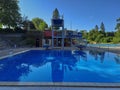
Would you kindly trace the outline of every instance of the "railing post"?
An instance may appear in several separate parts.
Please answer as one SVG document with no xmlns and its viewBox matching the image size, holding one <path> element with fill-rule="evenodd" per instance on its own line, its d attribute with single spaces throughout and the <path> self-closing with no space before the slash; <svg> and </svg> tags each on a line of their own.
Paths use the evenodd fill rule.
<svg viewBox="0 0 120 90">
<path fill-rule="evenodd" d="M 54 31 L 52 27 L 52 48 L 54 48 Z"/>
</svg>

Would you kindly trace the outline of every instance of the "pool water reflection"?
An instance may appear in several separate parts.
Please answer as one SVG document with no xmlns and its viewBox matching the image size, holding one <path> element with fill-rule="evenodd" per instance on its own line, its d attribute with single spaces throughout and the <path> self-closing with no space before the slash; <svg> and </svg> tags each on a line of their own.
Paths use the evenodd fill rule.
<svg viewBox="0 0 120 90">
<path fill-rule="evenodd" d="M 79 51 L 61 50 L 32 50 L 27 52 L 3 59 L 4 60 L 0 60 L 0 81 L 5 81 L 12 82 L 10 81 L 25 82 L 104 82 L 120 82 L 120 56 L 113 53 L 100 51 Z"/>
</svg>

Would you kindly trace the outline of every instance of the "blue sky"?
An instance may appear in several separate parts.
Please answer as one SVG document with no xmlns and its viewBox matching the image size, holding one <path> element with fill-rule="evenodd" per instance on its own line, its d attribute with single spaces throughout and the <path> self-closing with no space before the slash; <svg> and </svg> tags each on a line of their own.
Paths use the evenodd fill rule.
<svg viewBox="0 0 120 90">
<path fill-rule="evenodd" d="M 77 30 L 88 30 L 88 31 L 94 28 L 96 24 L 97 25 L 100 26 L 101 22 L 103 22 L 105 26 L 107 32 L 108 31 L 115 31 L 114 29 L 116 25 L 116 19 L 120 17 L 120 0 L 19 0 L 20 12 L 24 15 L 29 16 L 27 17 L 31 20 L 33 18 L 38 17 L 43 19 L 48 23 L 46 24 L 51 25 L 51 22 L 52 14 L 55 8 L 58 8 L 60 15 L 64 15 L 65 28 L 70 29 Z"/>
</svg>

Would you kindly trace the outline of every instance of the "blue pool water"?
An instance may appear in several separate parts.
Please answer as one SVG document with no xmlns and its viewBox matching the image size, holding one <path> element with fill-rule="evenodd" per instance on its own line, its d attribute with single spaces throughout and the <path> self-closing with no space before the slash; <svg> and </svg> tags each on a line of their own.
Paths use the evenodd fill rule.
<svg viewBox="0 0 120 90">
<path fill-rule="evenodd" d="M 6 58 L 0 60 L 0 82 L 11 82 L 15 81 L 20 82 L 102 82 L 100 83 L 109 82 L 120 82 L 120 56 L 113 53 L 100 51 L 82 51 L 56 50 L 32 50 L 27 52 Z"/>
</svg>

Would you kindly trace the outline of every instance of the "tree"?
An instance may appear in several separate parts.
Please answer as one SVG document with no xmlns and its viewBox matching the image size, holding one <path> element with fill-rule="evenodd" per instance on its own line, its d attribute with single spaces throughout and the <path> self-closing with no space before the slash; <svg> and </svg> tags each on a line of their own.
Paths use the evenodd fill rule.
<svg viewBox="0 0 120 90">
<path fill-rule="evenodd" d="M 83 39 L 87 39 L 88 37 L 88 35 L 87 30 L 81 30 L 80 33 L 82 33 L 82 37 Z"/>
<path fill-rule="evenodd" d="M 53 19 L 59 19 L 60 17 L 58 9 L 56 8 L 53 12 Z"/>
<path fill-rule="evenodd" d="M 0 22 L 0 28 L 2 28 L 2 24 Z"/>
<path fill-rule="evenodd" d="M 53 11 L 53 14 L 52 18 L 55 19 L 60 19 L 60 15 L 58 9 L 57 8 Z M 52 27 L 56 30 L 59 30 L 59 27 L 56 26 Z"/>
<path fill-rule="evenodd" d="M 116 33 L 115 31 L 115 37 L 113 38 L 113 42 L 116 43 L 120 43 L 120 31 L 119 29 Z"/>
<path fill-rule="evenodd" d="M 100 33 L 96 36 L 95 40 L 98 44 L 99 43 L 103 42 L 104 35 Z"/>
<path fill-rule="evenodd" d="M 24 30 L 27 30 L 28 28 L 28 21 L 29 23 L 28 17 L 24 15 L 21 20 L 20 28 L 21 27 L 23 27 Z"/>
<path fill-rule="evenodd" d="M 35 27 L 32 21 L 29 21 L 29 24 L 30 30 L 35 30 Z"/>
<path fill-rule="evenodd" d="M 96 31 L 100 30 L 99 29 L 98 25 L 96 25 L 95 28 Z"/>
<path fill-rule="evenodd" d="M 48 26 L 46 22 L 42 19 L 38 18 L 33 18 L 32 21 L 34 25 L 37 30 L 42 30 L 40 31 L 45 30 L 45 28 L 49 27 Z"/>
<path fill-rule="evenodd" d="M 115 33 L 113 32 L 106 32 L 106 37 L 112 36 L 113 38 L 115 35 Z"/>
<path fill-rule="evenodd" d="M 100 31 L 103 33 L 105 33 L 105 27 L 103 22 L 102 22 L 100 27 Z"/>
<path fill-rule="evenodd" d="M 48 26 L 44 21 L 40 23 L 39 28 L 41 30 L 46 30 L 44 29 L 48 27 Z"/>
<path fill-rule="evenodd" d="M 12 27 L 16 27 L 19 22 L 21 19 L 21 14 L 19 12 L 18 0 L 0 0 L 0 22 L 4 25 L 8 26 L 9 28 Z"/>
<path fill-rule="evenodd" d="M 118 32 L 120 29 L 120 18 L 119 18 L 115 21 L 117 21 L 117 24 L 115 28 Z"/>
<path fill-rule="evenodd" d="M 109 43 L 113 41 L 113 37 L 109 36 L 104 38 L 104 43 Z"/>
<path fill-rule="evenodd" d="M 93 29 L 89 31 L 88 36 L 88 40 L 91 41 L 95 41 L 95 40 L 97 36 L 96 30 L 94 29 Z"/>
<path fill-rule="evenodd" d="M 36 29 L 39 30 L 39 26 L 41 22 L 41 19 L 39 18 L 33 18 L 32 21 Z"/>
<path fill-rule="evenodd" d="M 117 22 L 115 29 L 117 30 L 115 33 L 115 37 L 113 38 L 113 42 L 116 43 L 120 43 L 120 18 L 119 18 L 116 20 Z"/>
</svg>

